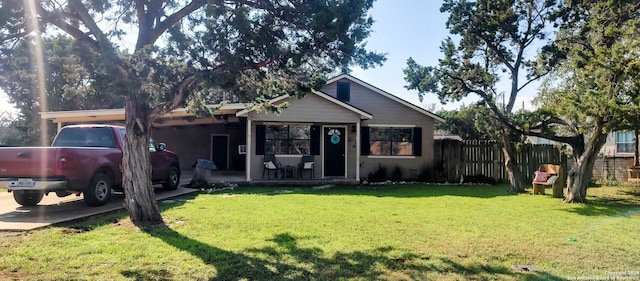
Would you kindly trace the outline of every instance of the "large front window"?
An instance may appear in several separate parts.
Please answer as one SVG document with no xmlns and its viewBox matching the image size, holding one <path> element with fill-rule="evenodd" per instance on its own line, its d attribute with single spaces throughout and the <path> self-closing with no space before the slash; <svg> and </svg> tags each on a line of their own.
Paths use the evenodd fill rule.
<svg viewBox="0 0 640 281">
<path fill-rule="evenodd" d="M 294 125 L 285 124 L 283 125 L 266 125 L 265 153 L 270 154 L 310 154 L 310 125 Z"/>
<path fill-rule="evenodd" d="M 376 127 L 371 127 L 369 135 L 370 149 L 370 155 L 408 156 L 413 156 L 413 128 Z"/>
<path fill-rule="evenodd" d="M 620 131 L 616 133 L 617 148 L 617 152 L 620 153 L 630 153 L 634 152 L 633 145 L 633 140 L 634 136 L 633 132 L 625 131 Z"/>
</svg>

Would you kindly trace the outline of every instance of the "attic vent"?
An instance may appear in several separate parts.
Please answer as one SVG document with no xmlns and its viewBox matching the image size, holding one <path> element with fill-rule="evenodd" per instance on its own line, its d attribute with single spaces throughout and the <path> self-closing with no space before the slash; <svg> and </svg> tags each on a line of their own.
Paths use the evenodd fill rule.
<svg viewBox="0 0 640 281">
<path fill-rule="evenodd" d="M 338 99 L 345 102 L 349 102 L 350 100 L 350 83 L 348 82 L 338 82 L 337 85 L 337 99 Z"/>
</svg>

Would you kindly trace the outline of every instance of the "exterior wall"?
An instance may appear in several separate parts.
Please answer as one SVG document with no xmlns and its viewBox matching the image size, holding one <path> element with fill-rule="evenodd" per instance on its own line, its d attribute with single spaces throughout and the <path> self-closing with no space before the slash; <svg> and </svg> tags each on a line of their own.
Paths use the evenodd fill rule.
<svg viewBox="0 0 640 281">
<path fill-rule="evenodd" d="M 280 115 L 273 113 L 260 113 L 253 111 L 249 113 L 248 119 L 251 120 L 251 135 L 249 151 L 251 157 L 250 162 L 251 170 L 250 179 L 261 179 L 263 172 L 263 155 L 256 155 L 256 126 L 271 123 L 303 123 L 315 126 L 344 126 L 347 137 L 347 162 L 346 166 L 347 172 L 347 178 L 355 178 L 356 157 L 355 153 L 356 141 L 356 134 L 351 132 L 351 128 L 360 121 L 360 115 L 326 99 L 311 93 L 300 99 L 294 97 L 288 100 L 289 104 L 288 108 L 284 109 Z M 301 159 L 302 155 L 276 155 L 277 162 L 284 166 L 297 166 Z M 314 157 L 315 164 L 315 178 L 322 178 L 323 156 L 323 143 L 321 143 L 321 154 Z"/>
<path fill-rule="evenodd" d="M 616 134 L 617 133 L 613 132 L 608 134 L 607 139 L 605 143 L 601 149 L 600 152 L 602 155 L 606 155 L 608 157 L 613 157 L 619 154 L 617 152 L 616 138 Z"/>
<path fill-rule="evenodd" d="M 617 149 L 617 141 L 616 132 L 612 132 L 608 134 L 606 142 L 600 152 L 601 154 L 606 156 L 609 157 L 619 157 L 624 158 L 633 157 L 633 152 L 618 152 Z"/>
<path fill-rule="evenodd" d="M 180 159 L 180 165 L 182 170 L 189 170 L 193 169 L 192 165 L 199 159 L 206 159 L 211 160 L 212 155 L 211 148 L 211 135 L 229 135 L 229 169 L 235 169 L 244 170 L 244 155 L 239 155 L 238 150 L 238 145 L 245 144 L 245 130 L 242 122 L 232 125 L 218 124 L 198 125 L 154 128 L 152 132 L 153 139 L 158 143 L 163 142 L 167 145 L 167 149 L 177 154 Z"/>
<path fill-rule="evenodd" d="M 279 114 L 268 112 L 261 113 L 251 112 L 250 116 L 253 121 L 279 122 L 317 123 L 315 122 L 330 123 L 340 123 L 349 122 L 356 123 L 359 119 L 359 115 L 343 107 L 314 94 L 310 93 L 301 98 L 292 97 L 288 100 L 289 106 Z"/>
<path fill-rule="evenodd" d="M 601 182 L 614 181 L 628 181 L 628 175 L 627 168 L 633 165 L 633 157 L 599 157 L 594 164 L 594 168 L 592 178 L 593 180 Z"/>
<path fill-rule="evenodd" d="M 409 107 L 373 91 L 355 82 L 348 79 L 343 79 L 327 85 L 321 91 L 333 97 L 337 97 L 337 82 L 350 82 L 350 100 L 348 103 L 373 115 L 373 119 L 363 121 L 362 126 L 377 125 L 414 125 L 422 128 L 422 156 L 411 157 L 405 156 L 361 156 L 361 169 L 360 176 L 365 177 L 370 173 L 376 170 L 379 165 L 385 166 L 389 170 L 397 166 L 402 168 L 402 177 L 409 178 L 419 172 L 424 165 L 432 163 L 434 157 L 433 153 L 435 121 L 434 119 Z"/>
</svg>

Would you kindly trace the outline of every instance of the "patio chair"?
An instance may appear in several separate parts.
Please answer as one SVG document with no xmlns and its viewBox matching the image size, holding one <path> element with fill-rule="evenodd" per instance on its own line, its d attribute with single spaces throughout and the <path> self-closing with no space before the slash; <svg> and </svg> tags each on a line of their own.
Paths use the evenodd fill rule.
<svg viewBox="0 0 640 281">
<path fill-rule="evenodd" d="M 312 155 L 303 155 L 299 164 L 298 163 L 298 168 L 299 178 L 302 178 L 302 174 L 304 170 L 306 170 L 310 171 L 310 175 L 309 178 L 312 179 L 315 173 L 314 164 L 314 156 Z"/>
<path fill-rule="evenodd" d="M 264 157 L 264 162 L 262 178 L 264 178 L 265 172 L 267 173 L 268 179 L 270 179 L 270 171 L 274 171 L 274 178 L 276 178 L 279 170 L 281 169 L 281 164 L 276 162 L 276 158 L 274 154 L 265 154 Z"/>
</svg>

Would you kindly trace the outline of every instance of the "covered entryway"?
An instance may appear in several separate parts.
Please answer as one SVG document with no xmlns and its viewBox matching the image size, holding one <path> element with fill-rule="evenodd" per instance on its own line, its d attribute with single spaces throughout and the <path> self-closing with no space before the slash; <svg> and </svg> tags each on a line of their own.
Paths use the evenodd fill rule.
<svg viewBox="0 0 640 281">
<path fill-rule="evenodd" d="M 356 182 L 360 180 L 360 129 L 362 120 L 367 120 L 373 118 L 370 114 L 322 92 L 313 91 L 301 98 L 285 96 L 272 100 L 273 104 L 287 103 L 288 107 L 280 113 L 267 112 L 249 109 L 238 112 L 237 117 L 247 117 L 247 181 L 262 180 L 265 169 L 275 171 L 276 179 L 280 170 L 283 179 L 289 179 L 289 174 L 300 175 L 303 155 L 313 156 L 313 170 L 307 171 L 314 174 L 310 177 L 303 180 L 315 181 L 320 180 Z M 266 155 L 270 159 L 276 159 L 264 162 Z M 274 163 L 269 168 L 265 168 L 268 163 Z"/>
</svg>

